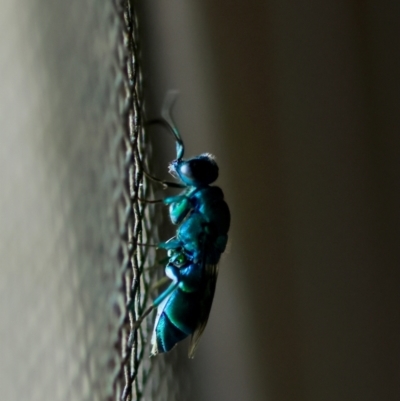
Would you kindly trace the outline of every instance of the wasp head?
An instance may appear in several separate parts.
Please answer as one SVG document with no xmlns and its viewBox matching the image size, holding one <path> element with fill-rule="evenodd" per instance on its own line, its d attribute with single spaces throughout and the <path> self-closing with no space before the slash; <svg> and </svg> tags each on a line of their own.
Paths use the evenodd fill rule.
<svg viewBox="0 0 400 401">
<path fill-rule="evenodd" d="M 206 186 L 214 182 L 218 177 L 218 166 L 212 154 L 205 153 L 186 160 L 180 159 L 174 160 L 171 164 L 169 170 L 172 175 L 179 179 L 184 183 L 189 186 L 199 187 Z"/>
</svg>

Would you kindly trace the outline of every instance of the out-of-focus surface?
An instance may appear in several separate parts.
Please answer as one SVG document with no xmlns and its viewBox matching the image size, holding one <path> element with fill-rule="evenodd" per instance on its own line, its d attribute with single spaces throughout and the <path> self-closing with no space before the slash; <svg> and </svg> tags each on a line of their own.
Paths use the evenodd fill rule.
<svg viewBox="0 0 400 401">
<path fill-rule="evenodd" d="M 12 401 L 24 399 L 45 401 L 84 400 L 112 401 L 138 400 L 171 401 L 187 398 L 187 372 L 178 375 L 175 366 L 180 352 L 171 353 L 163 358 L 149 358 L 153 321 L 149 318 L 138 328 L 134 328 L 134 322 L 150 300 L 151 286 L 163 272 L 155 268 L 156 250 L 145 245 L 157 243 L 162 208 L 142 202 L 138 198 L 153 198 L 151 186 L 143 176 L 143 168 L 152 153 L 143 128 L 142 84 L 135 8 L 126 0 L 112 2 L 31 0 L 20 3 L 3 2 L 0 18 L 0 88 L 0 302 L 0 398 Z"/>
<path fill-rule="evenodd" d="M 221 173 L 219 184 L 223 187 L 232 210 L 232 222 L 229 250 L 222 260 L 216 296 L 209 323 L 193 364 L 198 395 L 200 400 L 305 400 L 398 400 L 400 396 L 400 145 L 400 44 L 400 4 L 394 1 L 381 3 L 349 1 L 318 2 L 256 1 L 153 1 L 146 2 L 148 33 L 152 39 L 149 57 L 157 73 L 155 79 L 159 100 L 167 89 L 180 89 L 181 97 L 174 112 L 190 154 L 208 151 L 216 154 Z"/>
<path fill-rule="evenodd" d="M 114 214 L 116 171 L 109 168 L 116 163 L 117 146 L 110 146 L 118 134 L 116 118 L 118 111 L 114 69 L 117 28 L 114 9 L 111 3 L 96 8 L 93 1 L 51 2 L 43 0 L 16 2 L 5 0 L 1 2 L 0 25 L 0 127 L 0 386 L 1 400 L 105 400 L 113 394 L 113 373 L 120 363 L 115 345 L 119 322 L 113 306 L 123 301 L 123 293 L 117 289 L 119 269 L 116 255 L 119 233 Z"/>
</svg>

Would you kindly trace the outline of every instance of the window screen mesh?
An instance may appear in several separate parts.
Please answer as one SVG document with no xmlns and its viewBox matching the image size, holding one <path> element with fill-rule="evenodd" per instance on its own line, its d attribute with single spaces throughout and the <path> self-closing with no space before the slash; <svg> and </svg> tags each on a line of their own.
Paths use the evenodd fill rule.
<svg viewBox="0 0 400 401">
<path fill-rule="evenodd" d="M 150 301 L 152 284 L 163 272 L 154 248 L 139 244 L 157 243 L 162 207 L 139 202 L 137 198 L 153 198 L 153 189 L 143 175 L 142 166 L 151 169 L 151 149 L 143 128 L 144 114 L 138 21 L 133 3 L 123 0 L 96 2 L 92 0 L 66 2 L 42 0 L 31 0 L 19 3 L 6 0 L 3 8 L 0 49 L 3 60 L 0 70 L 4 83 L 1 95 L 2 123 L 0 155 L 0 253 L 1 257 L 0 308 L 0 391 L 2 399 L 13 400 L 178 400 L 186 399 L 175 368 L 178 352 L 150 359 L 149 343 L 153 321 L 149 317 L 137 332 L 131 331 L 131 323 Z M 133 313 L 128 311 L 127 304 L 133 305 Z"/>
</svg>

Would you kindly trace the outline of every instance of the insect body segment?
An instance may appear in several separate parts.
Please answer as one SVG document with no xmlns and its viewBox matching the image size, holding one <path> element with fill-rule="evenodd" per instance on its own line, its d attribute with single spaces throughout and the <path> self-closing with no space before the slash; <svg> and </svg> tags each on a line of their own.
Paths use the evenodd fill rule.
<svg viewBox="0 0 400 401">
<path fill-rule="evenodd" d="M 230 211 L 224 199 L 223 191 L 218 187 L 208 185 L 218 178 L 218 168 L 211 155 L 207 154 L 174 164 L 174 170 L 183 183 L 188 185 L 181 195 L 164 199 L 164 203 L 170 206 L 170 217 L 173 224 L 180 224 L 177 230 L 176 240 L 159 245 L 166 249 L 182 248 L 196 260 L 206 258 L 206 263 L 217 264 L 226 246 L 228 229 L 230 225 Z"/>
<path fill-rule="evenodd" d="M 207 268 L 186 258 L 185 254 L 174 251 L 168 251 L 176 254 L 180 260 L 173 256 L 166 267 L 166 273 L 178 286 L 159 304 L 152 340 L 152 355 L 169 351 L 180 341 L 192 334 L 192 338 L 189 350 L 189 357 L 193 357 L 199 339 L 207 321 L 211 307 L 214 294 L 217 275 L 216 267 Z"/>
<path fill-rule="evenodd" d="M 181 200 L 176 197 L 171 201 L 168 197 L 165 202 L 170 204 L 170 215 L 172 223 L 179 224 L 176 236 L 172 241 L 160 244 L 160 247 L 167 249 L 173 249 L 182 248 L 195 260 L 205 259 L 206 263 L 214 264 L 218 263 L 221 255 L 225 249 L 228 237 L 227 235 L 230 224 L 230 213 L 227 205 L 223 198 L 222 190 L 218 187 L 212 187 L 208 186 L 184 195 Z"/>
<path fill-rule="evenodd" d="M 222 253 L 225 249 L 228 238 L 227 234 L 230 226 L 230 211 L 224 199 L 222 190 L 218 187 L 208 185 L 217 178 L 217 168 L 214 160 L 208 155 L 201 155 L 192 159 L 173 164 L 177 175 L 187 187 L 180 195 L 164 199 L 164 203 L 169 206 L 169 212 L 172 223 L 178 225 L 176 236 L 158 246 L 167 250 L 170 258 L 165 270 L 168 277 L 177 282 L 179 286 L 158 307 L 158 312 L 152 342 L 153 346 L 152 355 L 170 350 L 174 345 L 188 336 L 193 335 L 189 349 L 189 356 L 193 357 L 196 347 L 207 322 L 214 295 L 218 271 L 216 267 Z M 201 170 L 198 170 L 197 160 L 201 160 Z M 207 175 L 202 169 L 206 169 Z"/>
<path fill-rule="evenodd" d="M 179 284 L 176 288 L 159 306 L 152 339 L 152 355 L 169 351 L 175 344 L 194 332 L 196 325 L 196 299 L 198 294 L 201 271 L 196 271 L 196 266 L 188 261 L 184 265 L 179 267 L 170 261 L 166 267 L 166 275 Z M 182 259 L 186 259 L 182 253 Z"/>
<path fill-rule="evenodd" d="M 179 342 L 190 335 L 189 357 L 193 357 L 200 338 L 206 326 L 214 295 L 218 273 L 217 265 L 226 246 L 230 224 L 230 212 L 222 191 L 219 187 L 210 185 L 218 178 L 218 167 L 212 154 L 201 154 L 187 160 L 183 159 L 184 146 L 178 130 L 174 125 L 169 111 L 174 99 L 169 99 L 169 106 L 163 112 L 163 120 L 156 121 L 168 127 L 174 136 L 177 144 L 177 159 L 170 164 L 170 173 L 179 180 L 177 184 L 157 179 L 148 174 L 149 177 L 166 186 L 183 188 L 182 192 L 176 196 L 168 197 L 164 200 L 164 204 L 168 205 L 171 222 L 177 226 L 176 235 L 168 241 L 161 243 L 158 247 L 168 250 L 168 262 L 165 268 L 165 273 L 172 281 L 171 285 L 159 296 L 137 322 L 139 324 L 152 309 L 157 307 L 157 314 L 152 339 L 152 355 L 169 351 Z"/>
</svg>

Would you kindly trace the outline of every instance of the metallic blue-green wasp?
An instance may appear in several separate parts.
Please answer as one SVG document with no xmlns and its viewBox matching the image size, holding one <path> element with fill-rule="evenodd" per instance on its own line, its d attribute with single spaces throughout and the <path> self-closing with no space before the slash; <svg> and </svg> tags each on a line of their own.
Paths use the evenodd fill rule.
<svg viewBox="0 0 400 401">
<path fill-rule="evenodd" d="M 170 258 L 165 270 L 166 274 L 172 281 L 169 287 L 154 301 L 153 305 L 157 307 L 157 312 L 152 339 L 152 346 L 151 355 L 170 351 L 178 342 L 191 335 L 191 341 L 189 347 L 189 358 L 193 357 L 199 341 L 207 323 L 214 295 L 218 271 L 217 265 L 201 265 L 195 262 L 179 251 L 171 250 L 169 254 Z"/>
<path fill-rule="evenodd" d="M 165 269 L 166 274 L 173 282 L 153 303 L 137 322 L 137 326 L 154 308 L 158 308 L 152 340 L 152 355 L 169 351 L 180 341 L 190 335 L 192 336 L 189 348 L 189 357 L 193 357 L 200 338 L 206 326 L 214 295 L 218 271 L 217 265 L 227 243 L 230 220 L 230 212 L 221 189 L 211 185 L 218 177 L 218 167 L 213 157 L 209 154 L 203 154 L 184 160 L 184 145 L 179 132 L 175 126 L 169 112 L 175 97 L 170 94 L 168 99 L 168 106 L 163 109 L 163 119 L 155 121 L 166 126 L 175 135 L 177 156 L 170 166 L 170 172 L 179 182 L 170 182 L 158 179 L 149 175 L 151 179 L 161 183 L 165 186 L 184 189 L 179 195 L 165 198 L 163 203 L 168 205 L 171 222 L 178 226 L 175 236 L 166 242 L 159 244 L 159 248 L 167 249 L 169 259 Z"/>
</svg>

